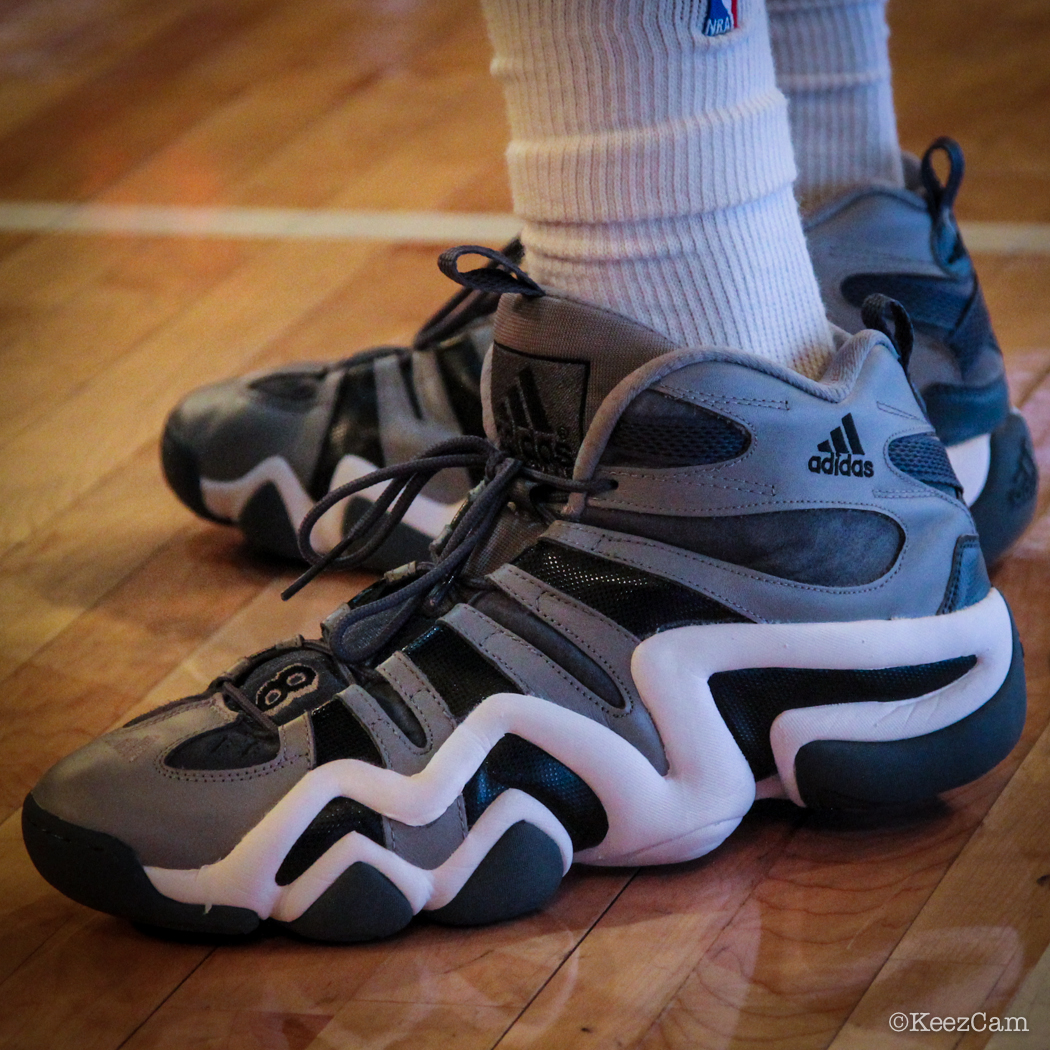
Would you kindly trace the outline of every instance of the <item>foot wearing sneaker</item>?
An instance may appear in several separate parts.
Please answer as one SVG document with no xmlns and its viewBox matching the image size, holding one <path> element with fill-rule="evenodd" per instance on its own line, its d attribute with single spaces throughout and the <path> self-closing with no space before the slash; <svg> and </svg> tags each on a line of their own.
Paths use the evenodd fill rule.
<svg viewBox="0 0 1050 1050">
<path fill-rule="evenodd" d="M 868 295 L 878 292 L 899 300 L 909 312 L 916 336 L 909 372 L 963 487 L 963 499 L 971 509 L 987 563 L 996 561 L 1024 531 L 1034 514 L 1038 476 L 1030 434 L 1025 420 L 1010 404 L 1003 360 L 972 262 L 959 233 L 953 209 L 964 171 L 963 151 L 953 139 L 941 138 L 932 144 L 921 159 L 905 156 L 906 186 L 902 190 L 874 185 L 848 191 L 805 219 L 807 240 L 830 320 L 852 332 L 861 325 L 861 306 Z M 950 166 L 945 183 L 938 178 L 932 161 L 940 151 Z"/>
<path fill-rule="evenodd" d="M 238 526 L 249 543 L 257 549 L 286 558 L 301 558 L 295 534 L 310 507 L 330 490 L 380 468 L 415 458 L 438 440 L 482 432 L 479 382 L 484 354 L 491 343 L 491 317 L 498 299 L 482 291 L 461 290 L 422 327 L 410 347 L 380 347 L 334 363 L 290 365 L 204 386 L 187 395 L 169 415 L 160 447 L 165 479 L 183 503 L 204 518 Z M 426 487 L 395 532 L 363 567 L 381 572 L 425 555 L 429 544 L 449 522 L 473 482 L 465 473 L 450 473 Z M 325 519 L 314 533 L 315 544 L 328 550 L 369 510 L 377 493 L 363 492 L 345 508 Z M 514 240 L 503 251 L 520 260 L 521 246 Z"/>
<path fill-rule="evenodd" d="M 484 387 L 487 426 L 497 445 L 464 436 L 445 443 L 426 458 L 385 471 L 408 495 L 443 465 L 485 474 L 430 561 L 392 574 L 327 619 L 320 641 L 294 639 L 240 662 L 202 695 L 178 701 L 99 739 L 59 763 L 35 786 L 22 811 L 25 842 L 38 869 L 59 890 L 91 907 L 158 926 L 242 934 L 269 917 L 312 939 L 351 941 L 393 934 L 420 913 L 453 925 L 499 921 L 543 906 L 573 859 L 606 865 L 671 863 L 702 856 L 728 837 L 758 796 L 784 796 L 803 806 L 852 810 L 917 802 L 980 776 L 1010 752 L 1026 712 L 1023 661 L 1009 611 L 989 579 L 960 486 L 904 372 L 911 340 L 905 314 L 887 300 L 869 300 L 863 320 L 882 329 L 842 337 L 824 375 L 816 381 L 747 352 L 676 347 L 666 336 L 598 307 L 547 294 L 509 265 Z M 348 540 L 360 557 L 383 535 L 362 519 Z M 320 503 L 305 529 L 356 489 L 352 484 Z"/>
<path fill-rule="evenodd" d="M 1027 423 L 1010 405 L 1002 357 L 971 260 L 960 237 L 953 209 L 963 174 L 963 153 L 956 141 L 942 137 L 921 158 L 904 155 L 905 189 L 873 184 L 841 195 L 805 219 L 807 241 L 830 320 L 850 333 L 862 329 L 860 308 L 866 295 L 880 291 L 904 303 L 917 333 L 908 371 L 961 482 L 989 565 L 1002 556 L 1023 532 L 1034 514 L 1038 476 Z M 426 446 L 417 442 L 398 459 L 390 436 L 417 432 L 423 396 L 376 397 L 379 366 L 390 384 L 401 384 L 407 360 L 429 377 L 436 369 L 415 363 L 437 359 L 437 386 L 428 386 L 430 400 L 452 404 L 456 422 L 446 433 L 482 434 L 479 377 L 482 357 L 491 342 L 495 296 L 474 292 L 458 296 L 417 335 L 413 349 L 383 349 L 326 367 L 294 366 L 207 387 L 190 394 L 170 415 L 163 440 L 165 472 L 172 487 L 186 505 L 207 518 L 237 521 L 253 546 L 289 557 L 300 556 L 294 535 L 313 500 L 354 475 L 416 455 Z M 463 475 L 442 480 L 444 503 L 420 505 L 438 513 L 413 515 L 366 566 L 382 572 L 423 554 L 471 484 Z M 332 516 L 314 536 L 319 547 L 331 547 L 340 533 L 340 520 Z M 938 151 L 947 155 L 951 172 L 943 185 L 932 166 Z M 347 510 L 345 524 L 352 524 L 368 506 L 369 492 Z M 510 256 L 520 261 L 520 244 L 512 242 Z M 337 411 L 340 388 L 349 409 Z M 267 458 L 275 481 L 259 466 Z"/>
</svg>

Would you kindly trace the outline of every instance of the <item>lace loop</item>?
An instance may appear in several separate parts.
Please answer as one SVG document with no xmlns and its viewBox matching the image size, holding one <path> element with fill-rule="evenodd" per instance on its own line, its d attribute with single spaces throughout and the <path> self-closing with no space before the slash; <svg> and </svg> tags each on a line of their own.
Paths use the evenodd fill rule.
<svg viewBox="0 0 1050 1050">
<path fill-rule="evenodd" d="M 268 716 L 236 685 L 230 679 L 220 679 L 218 683 L 219 690 L 225 699 L 230 702 L 239 710 L 258 724 L 269 733 L 278 734 L 279 730 L 275 722 Z"/>
<path fill-rule="evenodd" d="M 541 297 L 546 294 L 540 285 L 534 280 L 514 261 L 502 253 L 486 247 L 477 245 L 462 245 L 447 250 L 439 256 L 438 265 L 442 273 L 457 283 L 476 291 L 498 295 L 507 294 L 520 294 L 526 297 Z M 465 255 L 479 255 L 491 261 L 484 267 L 463 272 L 459 268 L 459 259 Z"/>
</svg>

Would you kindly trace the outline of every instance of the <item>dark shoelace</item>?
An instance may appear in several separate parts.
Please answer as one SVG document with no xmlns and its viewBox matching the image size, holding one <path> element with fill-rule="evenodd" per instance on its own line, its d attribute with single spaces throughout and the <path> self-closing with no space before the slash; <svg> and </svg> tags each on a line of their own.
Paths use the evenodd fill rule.
<svg viewBox="0 0 1050 1050">
<path fill-rule="evenodd" d="M 298 535 L 300 552 L 311 565 L 282 595 L 287 600 L 327 568 L 348 569 L 359 565 L 386 541 L 423 488 L 440 470 L 458 468 L 481 471 L 484 480 L 474 488 L 454 520 L 430 547 L 431 560 L 413 563 L 386 576 L 385 580 L 396 589 L 349 607 L 333 624 L 327 641 L 335 655 L 349 664 L 358 666 L 383 648 L 416 611 L 434 614 L 460 575 L 472 552 L 488 537 L 503 507 L 526 492 L 531 508 L 547 523 L 556 517 L 549 500 L 557 493 L 593 493 L 606 490 L 614 484 L 607 480 L 576 481 L 539 471 L 508 455 L 482 437 L 464 436 L 441 442 L 415 460 L 387 467 L 332 490 L 314 506 L 301 523 Z M 310 534 L 321 517 L 337 504 L 382 481 L 389 482 L 381 495 L 335 547 L 323 555 L 314 548 Z M 476 586 L 480 581 L 463 580 Z"/>
</svg>

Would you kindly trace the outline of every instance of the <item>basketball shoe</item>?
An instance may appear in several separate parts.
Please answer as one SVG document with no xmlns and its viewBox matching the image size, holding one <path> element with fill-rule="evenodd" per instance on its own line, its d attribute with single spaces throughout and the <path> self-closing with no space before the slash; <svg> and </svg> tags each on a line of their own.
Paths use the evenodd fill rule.
<svg viewBox="0 0 1050 1050">
<path fill-rule="evenodd" d="M 482 290 L 460 295 L 421 330 L 412 347 L 379 349 L 333 365 L 295 365 L 205 387 L 188 395 L 169 417 L 163 440 L 163 464 L 170 485 L 188 507 L 205 517 L 238 525 L 253 546 L 288 557 L 299 557 L 294 535 L 308 508 L 327 491 L 374 468 L 411 458 L 441 436 L 482 433 L 478 380 L 497 299 Z M 1034 514 L 1037 474 L 1028 426 L 1010 407 L 1003 362 L 971 260 L 958 233 L 953 207 L 963 174 L 963 153 L 952 139 L 938 139 L 921 159 L 905 156 L 908 189 L 870 188 L 849 193 L 807 218 L 807 240 L 830 320 L 852 333 L 861 327 L 860 307 L 866 295 L 880 291 L 904 303 L 915 323 L 916 341 L 909 371 L 963 486 L 963 500 L 971 507 L 987 562 L 992 563 L 1020 536 Z M 462 473 L 436 480 L 367 567 L 381 571 L 424 554 L 472 483 Z M 318 545 L 329 546 L 366 511 L 374 492 L 362 492 L 342 511 L 329 516 L 314 535 Z M 951 173 L 942 185 L 931 162 L 938 151 L 947 155 Z M 508 246 L 520 262 L 520 244 Z"/>
<path fill-rule="evenodd" d="M 508 259 L 493 269 L 458 275 L 458 249 L 443 256 L 443 270 L 503 294 L 482 387 L 488 440 L 467 436 L 447 440 L 423 456 L 335 489 L 306 516 L 300 534 L 315 570 L 371 556 L 421 487 L 444 468 L 483 476 L 425 560 L 391 573 L 326 619 L 318 640 L 295 638 L 239 662 L 201 694 L 161 708 L 86 746 L 51 768 L 25 800 L 24 842 L 39 871 L 59 890 L 89 906 L 146 923 L 218 933 L 244 933 L 269 917 L 312 939 L 351 941 L 392 934 L 420 913 L 454 925 L 505 920 L 544 905 L 573 859 L 596 865 L 664 864 L 702 856 L 729 836 L 758 797 L 783 797 L 815 809 L 866 810 L 921 801 L 984 774 L 1013 748 L 1026 716 L 1023 658 L 1009 610 L 990 582 L 962 489 L 905 373 L 912 335 L 900 304 L 875 295 L 862 308 L 863 331 L 839 335 L 836 353 L 819 382 L 747 353 L 682 347 L 622 316 L 544 292 Z M 334 505 L 385 479 L 393 486 L 326 556 L 309 550 L 309 535 Z"/>
<path fill-rule="evenodd" d="M 444 305 L 418 332 L 411 347 L 379 347 L 335 363 L 294 364 L 204 386 L 190 393 L 169 415 L 161 442 L 162 469 L 170 486 L 184 504 L 204 518 L 238 526 L 251 546 L 285 558 L 300 558 L 296 533 L 309 508 L 330 490 L 384 466 L 413 459 L 436 442 L 459 435 L 483 433 L 479 384 L 484 354 L 491 343 L 492 319 L 498 296 L 466 288 Z M 425 555 L 429 544 L 450 521 L 474 481 L 464 471 L 451 471 L 431 481 L 384 544 L 362 567 L 382 571 Z M 323 549 L 331 548 L 371 507 L 377 491 L 365 490 L 321 521 L 313 539 Z M 520 260 L 521 246 L 514 240 L 503 251 Z"/>
</svg>

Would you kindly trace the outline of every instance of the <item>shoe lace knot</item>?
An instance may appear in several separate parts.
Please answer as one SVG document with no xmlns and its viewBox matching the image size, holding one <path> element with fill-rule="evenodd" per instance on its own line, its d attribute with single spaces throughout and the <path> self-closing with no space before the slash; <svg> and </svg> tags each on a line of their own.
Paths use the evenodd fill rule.
<svg viewBox="0 0 1050 1050">
<path fill-rule="evenodd" d="M 556 518 L 557 499 L 563 494 L 603 492 L 614 484 L 607 479 L 573 480 L 532 468 L 479 436 L 460 436 L 436 444 L 415 460 L 385 467 L 330 491 L 305 516 L 298 533 L 299 549 L 310 567 L 282 593 L 287 600 L 326 569 L 353 569 L 377 551 L 404 517 L 414 499 L 438 472 L 448 469 L 466 469 L 483 475 L 451 522 L 429 548 L 429 558 L 394 569 L 325 621 L 326 639 L 334 655 L 351 665 L 361 665 L 386 645 L 415 612 L 436 616 L 457 581 L 477 588 L 485 583 L 464 572 L 470 556 L 491 532 L 503 508 L 512 500 L 526 505 L 548 524 Z M 372 506 L 331 550 L 321 553 L 313 546 L 312 531 L 321 517 L 339 503 L 385 480 L 387 485 Z"/>
</svg>

